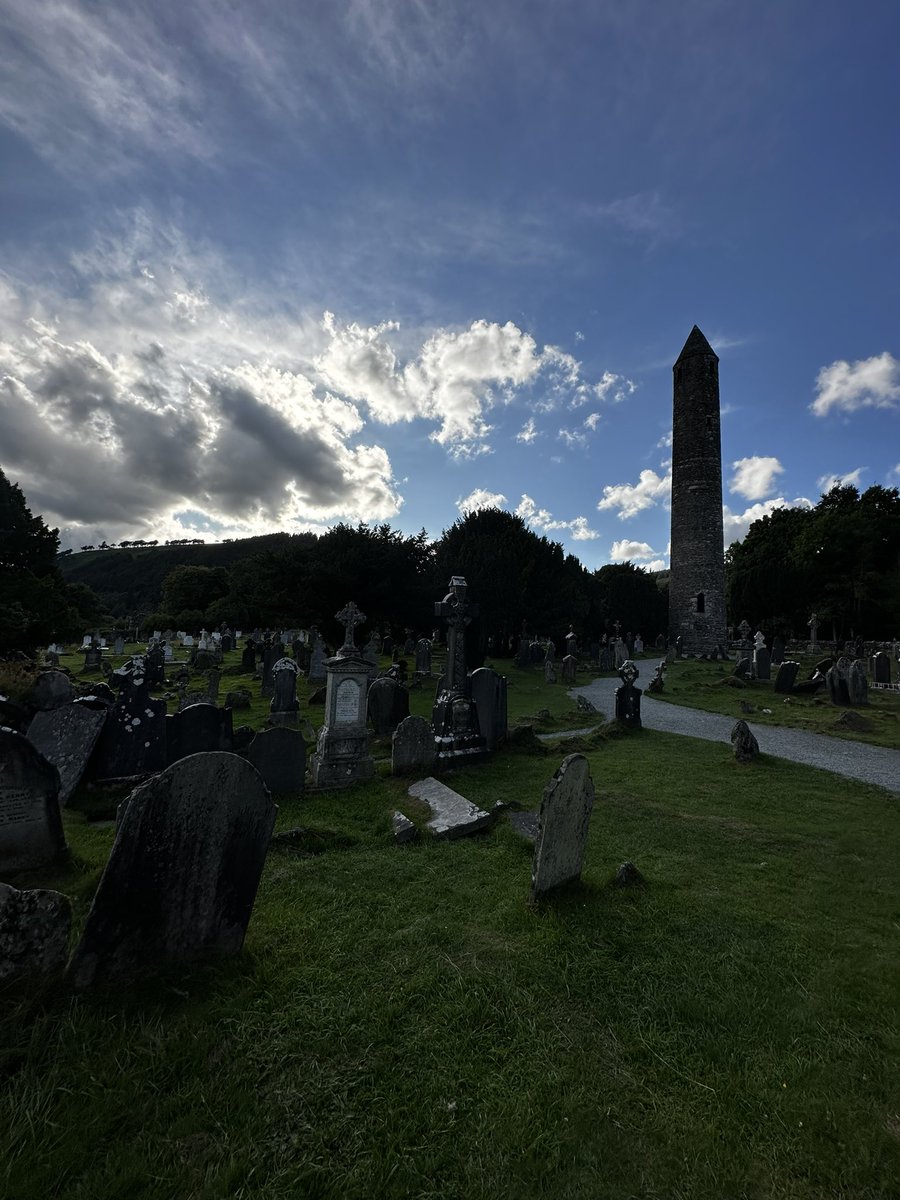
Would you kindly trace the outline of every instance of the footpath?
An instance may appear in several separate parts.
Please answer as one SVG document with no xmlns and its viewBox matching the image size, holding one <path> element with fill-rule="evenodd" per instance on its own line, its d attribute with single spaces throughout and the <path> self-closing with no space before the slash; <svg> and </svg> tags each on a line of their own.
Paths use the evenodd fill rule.
<svg viewBox="0 0 900 1200">
<path fill-rule="evenodd" d="M 900 751 L 784 727 L 756 726 L 748 720 L 762 753 L 830 771 L 843 776 L 879 786 L 900 796 Z M 730 744 L 731 731 L 737 719 L 656 700 L 645 691 L 641 698 L 642 725 L 650 729 Z M 571 696 L 584 695 L 608 720 L 614 716 L 614 693 L 619 684 L 618 678 L 602 678 L 571 690 Z"/>
</svg>

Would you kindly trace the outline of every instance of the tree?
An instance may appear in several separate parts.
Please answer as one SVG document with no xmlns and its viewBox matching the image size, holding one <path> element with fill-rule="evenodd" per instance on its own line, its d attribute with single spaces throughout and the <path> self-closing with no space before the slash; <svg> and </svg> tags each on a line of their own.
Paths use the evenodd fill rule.
<svg viewBox="0 0 900 1200">
<path fill-rule="evenodd" d="M 201 625 L 205 619 L 206 610 L 217 600 L 226 595 L 229 589 L 228 571 L 223 567 L 180 565 L 172 570 L 166 577 L 162 586 L 161 609 L 172 616 L 172 621 L 181 628 L 193 628 L 198 612 Z"/>
<path fill-rule="evenodd" d="M 19 485 L 11 483 L 0 469 L 0 653 L 20 650 L 31 652 L 57 635 L 66 636 L 76 618 L 68 603 L 65 586 L 56 565 L 58 546 L 58 530 L 48 528 L 42 518 L 31 514 Z"/>
<path fill-rule="evenodd" d="M 594 572 L 593 581 L 596 608 L 600 611 L 606 633 L 613 633 L 615 620 L 620 622 L 622 634 L 629 632 L 642 635 L 642 639 L 648 643 L 667 628 L 667 593 L 660 588 L 654 574 L 628 561 L 620 564 L 607 564 Z"/>
</svg>

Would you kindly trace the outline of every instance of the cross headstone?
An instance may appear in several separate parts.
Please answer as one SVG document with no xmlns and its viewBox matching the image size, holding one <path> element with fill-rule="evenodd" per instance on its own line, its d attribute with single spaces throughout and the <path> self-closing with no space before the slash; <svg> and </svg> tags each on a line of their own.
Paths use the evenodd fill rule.
<svg viewBox="0 0 900 1200">
<path fill-rule="evenodd" d="M 311 772 L 314 785 L 321 788 L 344 787 L 374 775 L 374 761 L 369 753 L 366 723 L 366 696 L 369 683 L 369 665 L 353 644 L 353 628 L 365 618 L 351 601 L 335 618 L 345 624 L 345 644 L 340 653 L 322 662 L 327 678 L 325 705 L 325 722 L 318 734 L 316 750 L 311 759 Z M 309 679 L 313 681 L 313 669 L 311 665 Z"/>
<path fill-rule="evenodd" d="M 366 615 L 360 611 L 354 602 L 350 601 L 345 607 L 336 614 L 336 618 L 344 627 L 345 632 L 343 644 L 337 653 L 341 656 L 356 655 L 358 651 L 355 642 L 355 628 L 366 621 Z"/>
<path fill-rule="evenodd" d="M 638 729 L 642 728 L 640 708 L 641 689 L 635 687 L 635 681 L 639 675 L 639 668 L 630 660 L 624 663 L 618 672 L 623 685 L 615 690 L 615 720 L 629 729 Z"/>
<path fill-rule="evenodd" d="M 125 980 L 147 969 L 188 962 L 209 953 L 234 953 L 240 950 L 250 918 L 277 811 L 256 768 L 235 754 L 209 753 L 182 759 L 131 793 L 122 803 L 115 841 L 68 972 L 76 988 Z"/>
<path fill-rule="evenodd" d="M 581 753 L 566 756 L 544 791 L 539 814 L 539 822 L 532 867 L 531 898 L 535 899 L 555 888 L 580 878 L 595 794 L 587 759 Z"/>
</svg>

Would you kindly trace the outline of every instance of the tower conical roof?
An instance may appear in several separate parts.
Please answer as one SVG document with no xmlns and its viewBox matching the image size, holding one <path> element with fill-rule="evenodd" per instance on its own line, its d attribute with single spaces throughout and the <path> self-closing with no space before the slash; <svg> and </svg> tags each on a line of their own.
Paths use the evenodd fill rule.
<svg viewBox="0 0 900 1200">
<path fill-rule="evenodd" d="M 699 327 L 695 323 L 675 363 L 684 359 L 701 355 L 714 358 L 718 361 L 718 357 Z"/>
</svg>

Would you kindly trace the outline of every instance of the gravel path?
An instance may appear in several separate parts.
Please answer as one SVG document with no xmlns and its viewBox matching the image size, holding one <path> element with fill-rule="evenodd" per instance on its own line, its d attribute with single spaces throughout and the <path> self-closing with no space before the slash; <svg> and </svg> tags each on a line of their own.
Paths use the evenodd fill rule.
<svg viewBox="0 0 900 1200">
<path fill-rule="evenodd" d="M 827 770 L 854 779 L 879 786 L 900 795 L 900 751 L 788 728 L 755 726 L 748 720 L 763 753 Z M 647 728 L 730 744 L 730 735 L 735 722 L 734 718 L 655 700 L 644 691 L 641 700 L 642 722 Z M 620 682 L 614 678 L 602 678 L 570 691 L 572 696 L 585 695 L 608 720 L 614 716 L 614 693 Z"/>
</svg>

